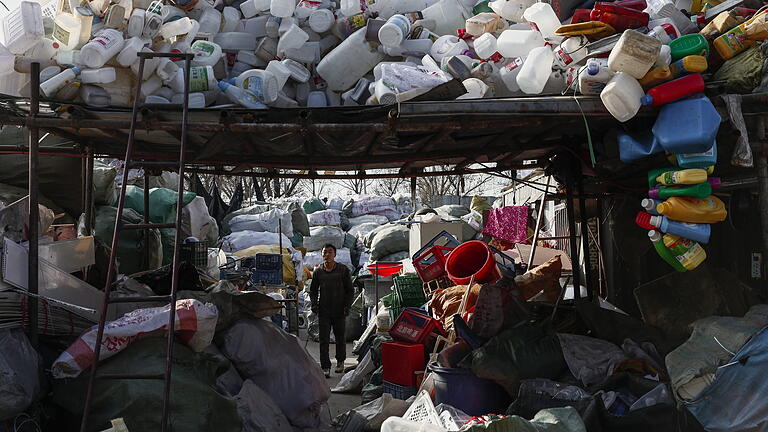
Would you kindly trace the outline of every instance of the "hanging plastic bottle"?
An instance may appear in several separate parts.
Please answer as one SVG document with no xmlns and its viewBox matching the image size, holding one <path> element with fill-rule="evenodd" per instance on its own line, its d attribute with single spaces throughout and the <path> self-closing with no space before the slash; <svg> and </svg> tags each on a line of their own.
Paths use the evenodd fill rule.
<svg viewBox="0 0 768 432">
<path fill-rule="evenodd" d="M 720 222 L 726 219 L 727 213 L 724 203 L 718 198 L 714 196 L 704 198 L 676 197 L 671 197 L 657 206 L 657 212 L 673 220 L 692 223 L 713 223 Z M 702 183 L 708 186 L 710 183 Z"/>
<path fill-rule="evenodd" d="M 656 210 L 657 205 L 661 203 L 661 201 L 648 198 L 641 199 L 641 206 L 646 213 L 656 216 L 660 214 Z"/>
<path fill-rule="evenodd" d="M 673 256 L 686 270 L 691 271 L 698 267 L 706 258 L 706 252 L 698 242 L 672 234 L 664 234 L 663 239 L 664 244 Z"/>
<path fill-rule="evenodd" d="M 648 196 L 654 199 L 666 199 L 672 197 L 682 197 L 705 198 L 712 194 L 712 187 L 709 181 L 695 185 L 681 186 L 660 186 L 649 189 Z"/>
<path fill-rule="evenodd" d="M 659 183 L 663 185 L 691 185 L 706 182 L 707 178 L 707 172 L 702 169 L 687 169 L 683 170 L 666 172 L 658 176 L 656 180 Z"/>
<path fill-rule="evenodd" d="M 680 272 L 685 272 L 686 268 L 678 261 L 675 258 L 672 253 L 665 245 L 661 233 L 655 230 L 650 230 L 652 231 L 648 231 L 648 236 L 654 247 L 654 248 L 660 257 L 677 271 Z"/>
<path fill-rule="evenodd" d="M 654 215 L 644 212 L 638 212 L 635 221 L 638 226 L 650 230 L 658 230 L 664 233 L 677 235 L 704 244 L 708 243 L 711 235 L 711 224 L 696 224 L 673 221 L 662 215 Z"/>
</svg>

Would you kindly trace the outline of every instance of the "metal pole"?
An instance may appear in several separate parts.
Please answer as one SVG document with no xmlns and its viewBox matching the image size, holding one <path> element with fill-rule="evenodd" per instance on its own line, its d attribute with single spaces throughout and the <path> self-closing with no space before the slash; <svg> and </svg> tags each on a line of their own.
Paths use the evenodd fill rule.
<svg viewBox="0 0 768 432">
<path fill-rule="evenodd" d="M 377 260 L 375 264 L 374 280 L 375 302 L 375 307 L 376 315 L 378 315 L 378 302 L 379 298 L 378 294 L 379 294 L 378 284 L 379 264 Z"/>
<path fill-rule="evenodd" d="M 144 170 L 144 179 L 143 198 L 144 206 L 143 223 L 148 225 L 150 222 L 150 200 L 149 179 L 149 175 L 145 167 Z M 144 229 L 144 266 L 146 270 L 150 270 L 150 250 L 149 246 L 150 242 L 150 229 Z M 123 169 L 129 170 L 128 165 Z"/>
<path fill-rule="evenodd" d="M 92 147 L 86 147 L 86 176 L 85 180 L 86 186 L 84 208 L 85 206 L 85 228 L 87 235 L 91 235 L 93 226 L 94 202 L 94 195 L 93 191 L 94 187 L 94 156 Z"/>
<path fill-rule="evenodd" d="M 581 237 L 583 253 L 585 264 L 584 273 L 584 277 L 586 284 L 587 292 L 587 296 L 590 300 L 593 299 L 594 289 L 594 283 L 592 279 L 592 272 L 590 260 L 590 250 L 588 233 L 589 233 L 588 219 L 586 213 L 585 199 L 583 197 L 583 181 L 580 166 L 580 164 L 577 176 L 577 188 L 579 196 L 578 198 L 580 214 Z"/>
<path fill-rule="evenodd" d="M 768 145 L 765 140 L 766 136 L 766 120 L 765 116 L 759 116 L 757 122 L 757 128 L 758 144 L 760 147 L 756 153 L 756 163 L 759 191 L 759 201 L 762 230 L 762 246 L 764 254 L 768 254 Z"/>
<path fill-rule="evenodd" d="M 578 300 L 581 296 L 580 287 L 581 279 L 578 248 L 576 237 L 576 231 L 573 201 L 573 174 L 571 170 L 568 171 L 566 181 L 566 213 L 568 221 L 570 241 L 569 242 L 571 254 L 572 269 L 574 289 L 574 298 Z"/>
<path fill-rule="evenodd" d="M 539 209 L 533 238 L 531 251 L 527 265 L 526 271 L 531 269 L 535 255 L 540 228 L 544 210 L 547 193 L 549 189 L 552 177 L 553 176 L 548 176 L 545 191 L 542 195 L 539 205 Z"/>
<path fill-rule="evenodd" d="M 410 180 L 410 188 L 412 204 L 412 208 L 414 213 L 415 214 L 417 210 L 417 202 L 416 198 L 417 182 L 417 178 L 415 177 L 411 177 Z"/>
<path fill-rule="evenodd" d="M 28 291 L 32 294 L 38 294 L 38 264 L 39 218 L 38 196 L 39 192 L 38 173 L 38 163 L 39 129 L 31 126 L 28 131 L 29 135 L 28 180 L 28 202 L 29 206 L 28 213 L 29 241 L 28 264 Z M 30 118 L 35 119 L 39 112 L 40 80 L 40 62 L 32 62 L 31 89 Z M 38 345 L 38 299 L 34 296 L 28 297 L 29 333 L 30 341 L 36 349 Z"/>
</svg>

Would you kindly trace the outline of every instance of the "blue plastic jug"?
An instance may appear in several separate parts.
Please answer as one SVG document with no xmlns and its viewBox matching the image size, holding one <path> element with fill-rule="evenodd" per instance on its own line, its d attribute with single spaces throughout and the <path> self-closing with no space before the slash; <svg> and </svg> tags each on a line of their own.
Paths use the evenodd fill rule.
<svg viewBox="0 0 768 432">
<path fill-rule="evenodd" d="M 676 155 L 677 165 L 685 169 L 694 168 L 699 168 L 703 169 L 715 165 L 717 161 L 717 145 L 715 141 L 709 150 L 702 153 L 696 153 L 680 154 Z"/>
<path fill-rule="evenodd" d="M 639 134 L 633 135 L 622 133 L 618 133 L 618 140 L 620 159 L 624 162 L 631 162 L 653 154 L 663 152 L 664 150 L 655 138 L 651 131 L 645 131 Z"/>
<path fill-rule="evenodd" d="M 697 97 L 667 104 L 661 108 L 655 124 L 652 129 L 655 138 L 666 151 L 672 154 L 704 153 L 711 148 L 718 131 L 721 119 L 715 108 L 707 97 Z"/>
</svg>

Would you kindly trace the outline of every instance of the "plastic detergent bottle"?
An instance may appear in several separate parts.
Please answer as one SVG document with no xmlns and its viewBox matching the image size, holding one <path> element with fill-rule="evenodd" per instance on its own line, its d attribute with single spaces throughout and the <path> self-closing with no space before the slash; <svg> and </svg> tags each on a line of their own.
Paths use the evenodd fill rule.
<svg viewBox="0 0 768 432">
<path fill-rule="evenodd" d="M 494 55 L 497 51 L 497 42 L 496 38 L 493 34 L 489 33 L 485 33 L 479 37 L 475 39 L 474 44 L 474 48 L 477 55 L 480 59 L 488 59 Z"/>
<path fill-rule="evenodd" d="M 343 91 L 352 87 L 375 66 L 384 59 L 385 55 L 365 42 L 365 29 L 360 29 L 327 54 L 319 63 L 316 69 L 318 75 L 324 79 L 331 90 L 338 91 Z"/>
<path fill-rule="evenodd" d="M 640 133 L 632 135 L 623 133 L 618 133 L 618 142 L 620 158 L 623 162 L 630 162 L 641 159 L 650 155 L 665 151 L 658 143 L 658 142 L 650 131 L 644 131 Z"/>
<path fill-rule="evenodd" d="M 656 210 L 657 205 L 661 203 L 661 201 L 648 198 L 641 199 L 641 206 L 646 213 L 650 214 L 655 216 L 660 214 Z"/>
<path fill-rule="evenodd" d="M 717 145 L 715 141 L 711 148 L 705 152 L 699 153 L 679 154 L 675 155 L 678 166 L 685 168 L 706 168 L 715 165 L 717 161 Z"/>
<path fill-rule="evenodd" d="M 702 183 L 707 181 L 707 172 L 702 169 L 687 169 L 683 170 L 666 172 L 659 175 L 656 180 L 659 184 L 666 185 L 690 185 Z"/>
<path fill-rule="evenodd" d="M 650 189 L 648 194 L 650 198 L 657 199 L 666 199 L 672 197 L 682 197 L 705 198 L 712 194 L 712 187 L 709 181 L 695 185 L 679 186 L 660 186 Z"/>
<path fill-rule="evenodd" d="M 438 38 L 433 44 L 430 50 L 430 54 L 433 59 L 438 62 L 441 62 L 443 58 L 459 55 L 470 48 L 465 41 L 460 39 L 456 36 L 450 35 L 445 35 Z"/>
<path fill-rule="evenodd" d="M 677 170 L 677 167 L 666 167 L 662 168 L 658 168 L 647 171 L 647 175 L 648 187 L 652 188 L 658 185 L 657 178 L 664 173 Z"/>
<path fill-rule="evenodd" d="M 655 123 L 652 129 L 655 137 L 666 151 L 673 154 L 684 154 L 705 152 L 711 148 L 719 129 L 721 118 L 708 97 L 697 97 L 666 104 L 660 110 Z"/>
<path fill-rule="evenodd" d="M 606 108 L 615 118 L 621 122 L 625 122 L 634 117 L 641 107 L 641 99 L 644 92 L 637 80 L 627 73 L 619 72 L 614 75 L 600 94 L 601 99 Z"/>
<path fill-rule="evenodd" d="M 648 231 L 648 235 L 656 251 L 660 257 L 677 271 L 680 272 L 685 272 L 686 268 L 674 257 L 672 253 L 665 245 L 661 233 L 652 229 L 651 231 Z"/>
<path fill-rule="evenodd" d="M 196 40 L 191 46 L 191 53 L 194 54 L 194 58 L 191 62 L 193 66 L 214 66 L 221 58 L 223 54 L 222 49 L 218 44 L 204 40 Z"/>
<path fill-rule="evenodd" d="M 512 58 L 526 57 L 532 49 L 539 47 L 544 46 L 545 42 L 541 33 L 534 30 L 516 30 L 510 29 L 502 32 L 497 41 L 497 51 L 505 57 Z"/>
<path fill-rule="evenodd" d="M 40 85 L 40 92 L 46 97 L 53 97 L 59 89 L 72 82 L 77 78 L 81 71 L 79 67 L 74 67 L 65 70 L 43 82 Z"/>
<path fill-rule="evenodd" d="M 400 45 L 407 37 L 411 30 L 411 21 L 403 15 L 397 14 L 389 18 L 383 26 L 378 30 L 378 37 L 381 44 L 388 47 L 395 47 Z"/>
<path fill-rule="evenodd" d="M 664 244 L 673 256 L 686 270 L 691 271 L 698 267 L 706 258 L 706 253 L 702 246 L 695 241 L 672 234 L 664 234 L 663 239 Z"/>
<path fill-rule="evenodd" d="M 656 86 L 673 79 L 673 75 L 671 71 L 669 66 L 662 66 L 658 67 L 654 67 L 653 69 L 649 70 L 643 78 L 639 80 L 639 82 L 643 88 L 650 88 Z"/>
<path fill-rule="evenodd" d="M 592 58 L 588 60 L 586 65 L 580 68 L 578 75 L 578 88 L 579 92 L 585 95 L 599 95 L 613 76 L 613 72 L 608 68 L 607 59 Z"/>
<path fill-rule="evenodd" d="M 669 68 L 674 78 L 678 78 L 686 74 L 698 73 L 706 71 L 708 67 L 707 57 L 696 55 L 689 55 L 670 64 Z"/>
<path fill-rule="evenodd" d="M 561 25 L 560 21 L 549 3 L 540 3 L 535 3 L 532 5 L 524 12 L 523 17 L 530 23 L 532 28 L 541 32 L 544 37 L 550 41 L 555 41 L 559 42 L 563 38 L 556 34 L 556 31 Z"/>
<path fill-rule="evenodd" d="M 657 61 L 661 46 L 661 42 L 655 39 L 634 30 L 626 30 L 619 39 L 614 48 L 612 49 L 608 58 L 608 64 L 610 69 L 615 72 L 624 72 L 637 79 L 641 79 Z"/>
<path fill-rule="evenodd" d="M 692 223 L 713 223 L 720 222 L 726 219 L 727 213 L 724 203 L 718 198 L 714 196 L 709 196 L 705 198 L 679 197 L 671 197 L 657 206 L 657 212 L 673 220 Z M 708 186 L 710 183 L 702 183 Z"/>
<path fill-rule="evenodd" d="M 60 13 L 55 16 L 52 38 L 58 42 L 64 50 L 72 50 L 79 46 L 82 26 L 82 22 L 72 14 L 68 13 Z"/>
<path fill-rule="evenodd" d="M 642 97 L 642 105 L 660 106 L 683 98 L 691 94 L 704 91 L 704 82 L 703 77 L 699 74 L 692 74 L 655 87 L 649 90 L 647 94 Z"/>
<path fill-rule="evenodd" d="M 103 29 L 88 43 L 81 48 L 80 53 L 80 60 L 86 67 L 94 69 L 101 68 L 106 62 L 117 54 L 121 50 L 123 43 L 123 39 L 122 32 L 112 29 Z"/>
<path fill-rule="evenodd" d="M 698 55 L 708 57 L 709 51 L 709 44 L 705 37 L 697 33 L 692 34 L 688 34 L 674 40 L 669 45 L 671 50 L 672 62 L 691 55 Z"/>
<path fill-rule="evenodd" d="M 163 20 L 161 12 L 163 6 L 161 1 L 153 1 L 147 9 L 145 13 L 145 24 L 142 33 L 142 37 L 148 40 L 152 40 L 158 35 L 163 24 Z"/>
<path fill-rule="evenodd" d="M 536 48 L 531 51 L 517 76 L 517 83 L 523 93 L 530 94 L 540 94 L 543 90 L 550 77 L 554 60 L 554 55 L 549 47 L 545 46 Z"/>
<path fill-rule="evenodd" d="M 230 100 L 234 103 L 237 103 L 249 109 L 266 109 L 267 107 L 260 101 L 258 97 L 251 92 L 234 85 L 232 85 L 224 81 L 220 81 L 218 84 L 220 90 L 225 93 Z"/>
<path fill-rule="evenodd" d="M 639 212 L 636 217 L 636 224 L 641 227 L 650 230 L 655 229 L 665 233 L 677 235 L 697 242 L 707 244 L 709 240 L 711 232 L 711 228 L 710 224 L 696 224 L 678 222 L 670 220 L 665 216 L 657 215 L 653 216 L 645 212 Z"/>
<path fill-rule="evenodd" d="M 99 69 L 90 69 L 82 70 L 80 74 L 80 79 L 83 84 L 93 84 L 110 83 L 116 81 L 116 70 L 112 67 L 106 67 Z"/>
<path fill-rule="evenodd" d="M 277 99 L 280 88 L 277 79 L 272 73 L 265 70 L 252 69 L 245 72 L 238 76 L 236 80 L 236 85 L 241 88 L 247 90 L 254 94 L 259 100 L 265 103 L 272 103 Z"/>
</svg>

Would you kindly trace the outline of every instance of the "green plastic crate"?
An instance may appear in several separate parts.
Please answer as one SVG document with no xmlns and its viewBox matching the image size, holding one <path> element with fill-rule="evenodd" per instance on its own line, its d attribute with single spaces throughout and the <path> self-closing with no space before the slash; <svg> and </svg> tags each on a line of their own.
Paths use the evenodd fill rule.
<svg viewBox="0 0 768 432">
<path fill-rule="evenodd" d="M 393 278 L 394 284 L 394 294 L 397 304 L 401 306 L 422 306 L 426 301 L 423 290 L 423 283 L 419 277 L 415 275 L 404 275 Z"/>
</svg>

